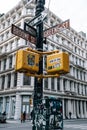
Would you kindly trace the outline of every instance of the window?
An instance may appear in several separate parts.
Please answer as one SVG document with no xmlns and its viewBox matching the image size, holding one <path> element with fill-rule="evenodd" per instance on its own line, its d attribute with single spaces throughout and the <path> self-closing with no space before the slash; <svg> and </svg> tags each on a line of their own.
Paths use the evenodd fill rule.
<svg viewBox="0 0 87 130">
<path fill-rule="evenodd" d="M 0 72 L 1 70 L 1 60 L 0 62 Z"/>
<path fill-rule="evenodd" d="M 82 101 L 82 105 L 83 109 L 82 107 L 83 113 L 84 114 L 85 114 L 84 105 L 84 103 L 86 102 Z"/>
<path fill-rule="evenodd" d="M 80 71 L 80 78 L 82 81 L 82 71 Z"/>
<path fill-rule="evenodd" d="M 17 73 L 15 71 L 14 76 L 14 87 L 18 86 L 17 85 Z"/>
<path fill-rule="evenodd" d="M 46 77 L 44 80 L 44 89 L 48 89 L 48 79 Z"/>
<path fill-rule="evenodd" d="M 79 72 L 77 68 L 77 80 L 79 76 Z"/>
<path fill-rule="evenodd" d="M 30 85 L 31 81 L 31 78 L 28 76 L 24 75 L 24 78 L 23 85 Z"/>
<path fill-rule="evenodd" d="M 3 70 L 6 70 L 6 59 L 4 59 L 3 63 L 4 61 Z"/>
<path fill-rule="evenodd" d="M 13 17 L 13 22 L 15 22 L 16 18 L 16 16 Z"/>
<path fill-rule="evenodd" d="M 3 23 L 2 27 L 3 25 L 3 30 L 5 27 L 5 23 Z"/>
<path fill-rule="evenodd" d="M 7 88 L 10 88 L 11 82 L 11 74 L 8 74 L 8 77 Z"/>
<path fill-rule="evenodd" d="M 2 78 L 2 82 L 1 89 L 3 90 L 4 89 L 5 79 L 5 75 L 4 75 L 0 78 Z"/>
<path fill-rule="evenodd" d="M 20 44 L 20 39 L 17 39 L 16 42 L 16 46 L 17 48 Z"/>
<path fill-rule="evenodd" d="M 10 24 L 10 18 L 7 22 L 8 27 Z"/>
<path fill-rule="evenodd" d="M 66 81 L 68 80 L 64 79 L 63 82 L 64 88 L 64 92 L 66 89 Z"/>
<path fill-rule="evenodd" d="M 18 15 L 19 19 L 21 15 L 21 12 L 19 12 Z"/>
<path fill-rule="evenodd" d="M 85 84 L 85 95 L 87 95 L 87 86 Z"/>
<path fill-rule="evenodd" d="M 83 60 L 83 67 L 85 67 L 85 62 Z"/>
<path fill-rule="evenodd" d="M 51 90 L 54 90 L 55 89 L 54 84 L 54 78 L 51 78 Z"/>
<path fill-rule="evenodd" d="M 7 52 L 7 49 L 8 45 L 6 43 L 5 48 L 5 52 Z"/>
<path fill-rule="evenodd" d="M 72 91 L 72 81 L 70 81 L 70 91 Z"/>
<path fill-rule="evenodd" d="M 75 47 L 75 52 L 77 52 L 77 47 Z"/>
<path fill-rule="evenodd" d="M 47 24 L 48 22 L 48 18 L 46 16 L 45 21 Z"/>
<path fill-rule="evenodd" d="M 14 49 L 13 48 L 13 45 L 14 41 L 11 41 L 10 46 L 10 50 Z"/>
<path fill-rule="evenodd" d="M 1 35 L 1 41 L 5 40 L 4 39 L 4 35 Z"/>
<path fill-rule="evenodd" d="M 83 73 L 84 77 L 84 82 L 86 80 L 85 75 L 86 77 L 86 73 L 85 72 Z"/>
<path fill-rule="evenodd" d="M 77 56 L 76 58 L 76 65 L 77 63 Z"/>
<path fill-rule="evenodd" d="M 2 53 L 2 47 L 0 47 L 0 53 Z"/>
<path fill-rule="evenodd" d="M 51 22 L 50 20 L 50 24 L 52 27 L 54 22 L 52 20 Z"/>
<path fill-rule="evenodd" d="M 78 94 L 80 94 L 80 91 L 79 84 L 78 82 L 77 87 Z"/>
<path fill-rule="evenodd" d="M 9 32 L 6 32 L 6 38 L 9 38 Z"/>
<path fill-rule="evenodd" d="M 57 90 L 60 90 L 60 78 L 57 78 Z"/>
<path fill-rule="evenodd" d="M 83 93 L 84 89 L 83 91 L 83 85 L 81 85 L 81 93 L 83 96 L 84 91 Z"/>
<path fill-rule="evenodd" d="M 78 108 L 79 113 L 81 113 L 81 107 L 80 102 L 82 101 L 78 101 L 79 110 Z"/>
<path fill-rule="evenodd" d="M 12 68 L 12 56 L 10 56 L 9 59 L 9 68 Z"/>
</svg>

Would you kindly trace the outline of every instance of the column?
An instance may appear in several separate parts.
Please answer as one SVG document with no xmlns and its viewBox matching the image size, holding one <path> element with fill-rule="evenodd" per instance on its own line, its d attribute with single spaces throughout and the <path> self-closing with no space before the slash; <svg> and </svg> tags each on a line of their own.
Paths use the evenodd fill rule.
<svg viewBox="0 0 87 130">
<path fill-rule="evenodd" d="M 26 15 L 26 9 L 24 5 L 22 11 L 22 16 Z"/>
<path fill-rule="evenodd" d="M 80 118 L 83 118 L 83 112 L 82 101 L 80 101 Z"/>
<path fill-rule="evenodd" d="M 86 77 L 87 73 L 86 71 L 85 76 L 85 81 L 87 81 L 87 75 Z"/>
<path fill-rule="evenodd" d="M 6 70 L 7 69 L 9 69 L 9 58 L 7 58 Z"/>
<path fill-rule="evenodd" d="M 76 90 L 76 94 L 78 94 L 77 83 L 75 84 Z"/>
<path fill-rule="evenodd" d="M 65 108 L 64 103 L 64 99 L 62 99 L 63 111 L 63 119 L 65 119 Z"/>
<path fill-rule="evenodd" d="M 11 118 L 12 106 L 12 97 L 9 97 L 9 103 L 8 114 L 8 118 Z"/>
<path fill-rule="evenodd" d="M 63 94 L 64 93 L 63 84 L 63 78 L 60 78 L 60 90 Z"/>
<path fill-rule="evenodd" d="M 76 74 L 76 68 L 75 71 L 75 79 L 77 77 Z"/>
<path fill-rule="evenodd" d="M 80 71 L 78 71 L 78 79 L 80 79 Z M 79 63 L 78 62 L 78 64 L 79 64 Z"/>
<path fill-rule="evenodd" d="M 70 108 L 70 100 L 67 100 L 66 105 L 66 115 L 69 119 L 69 112 L 71 111 Z"/>
<path fill-rule="evenodd" d="M 75 105 L 75 100 L 73 100 L 73 107 L 74 105 L 73 110 L 73 118 L 76 118 L 76 105 L 75 107 L 76 103 Z"/>
<path fill-rule="evenodd" d="M 74 91 L 74 82 L 72 82 L 71 89 L 73 93 Z"/>
<path fill-rule="evenodd" d="M 31 77 L 31 86 L 34 86 L 34 77 Z"/>
<path fill-rule="evenodd" d="M 17 80 L 17 88 L 21 88 L 19 87 L 23 86 L 23 74 L 22 73 L 18 73 L 17 77 L 18 75 Z"/>
<path fill-rule="evenodd" d="M 20 96 L 18 92 L 16 95 L 16 99 L 15 110 L 15 114 L 14 119 L 20 119 L 21 113 L 21 94 Z"/>
<path fill-rule="evenodd" d="M 80 95 L 81 93 L 82 95 L 81 90 L 82 92 L 81 88 L 81 84 L 79 84 Z"/>
<path fill-rule="evenodd" d="M 3 108 L 2 112 L 5 112 L 6 110 L 6 99 L 7 98 L 3 97 Z"/>
<path fill-rule="evenodd" d="M 86 86 L 82 85 L 83 89 L 83 95 L 85 95 L 85 87 Z"/>
<path fill-rule="evenodd" d="M 14 54 L 13 55 L 12 59 L 13 58 L 12 64 L 12 68 L 16 67 L 15 66 L 16 58 Z"/>
<path fill-rule="evenodd" d="M 67 80 L 66 87 L 66 91 L 70 91 L 70 87 L 69 80 Z"/>
<path fill-rule="evenodd" d="M 21 38 L 20 37 L 20 42 L 19 46 L 25 45 L 25 40 Z M 21 28 L 24 29 L 24 19 L 22 19 L 21 22 Z"/>
<path fill-rule="evenodd" d="M 84 73 L 82 73 L 82 80 L 84 80 Z"/>
<path fill-rule="evenodd" d="M 5 61 L 1 60 L 1 71 L 3 71 L 4 62 Z"/>
<path fill-rule="evenodd" d="M 51 78 L 48 78 L 48 87 L 51 91 Z"/>
<path fill-rule="evenodd" d="M 59 38 L 59 44 L 62 44 L 62 39 L 60 35 Z"/>
<path fill-rule="evenodd" d="M 0 75 L 0 91 L 2 88 L 2 80 Z"/>
<path fill-rule="evenodd" d="M 73 67 L 71 67 L 71 74 L 73 77 Z"/>
<path fill-rule="evenodd" d="M 57 92 L 57 78 L 54 78 L 54 83 L 55 89 Z"/>
<path fill-rule="evenodd" d="M 77 107 L 77 118 L 81 117 L 80 116 L 79 111 L 79 103 L 78 99 L 76 103 Z"/>
<path fill-rule="evenodd" d="M 11 73 L 11 87 L 9 88 L 13 88 L 14 86 L 14 73 Z"/>
<path fill-rule="evenodd" d="M 84 118 L 87 118 L 87 114 L 86 107 L 86 101 L 84 101 Z"/>
<path fill-rule="evenodd" d="M 68 114 L 68 118 L 70 118 L 69 112 L 70 114 L 71 112 L 71 117 L 72 119 L 72 114 L 73 110 L 72 109 L 73 107 L 71 105 L 71 101 L 72 100 L 68 99 L 68 109 L 67 107 Z"/>
</svg>

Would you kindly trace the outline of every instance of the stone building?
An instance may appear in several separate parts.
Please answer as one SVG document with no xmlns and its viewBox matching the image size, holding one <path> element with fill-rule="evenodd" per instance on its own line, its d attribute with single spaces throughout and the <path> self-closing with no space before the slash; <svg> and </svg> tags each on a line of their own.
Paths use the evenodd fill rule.
<svg viewBox="0 0 87 130">
<path fill-rule="evenodd" d="M 23 49 L 28 47 L 35 48 L 35 45 L 16 36 L 11 33 L 11 25 L 14 24 L 19 27 L 23 29 L 24 27 L 24 22 L 27 22 L 33 18 L 35 14 L 35 5 L 33 0 L 21 0 L 15 7 L 8 12 L 2 16 L 0 18 L 0 112 L 2 112 L 6 111 L 7 117 L 8 118 L 20 119 L 20 116 L 22 111 L 26 111 L 27 117 L 28 119 L 32 107 L 29 103 L 29 100 L 33 97 L 34 79 L 33 77 L 28 77 L 26 76 L 22 73 L 15 72 L 15 57 L 16 53 L 19 49 Z M 69 114 L 71 111 L 71 118 L 87 118 L 87 41 L 86 37 L 83 32 L 77 33 L 74 29 L 70 27 L 70 30 L 67 29 L 61 30 L 57 33 L 48 37 L 47 40 L 46 44 L 44 44 L 44 51 L 48 51 L 57 49 L 61 51 L 65 51 L 69 53 L 70 67 L 70 73 L 63 75 L 58 78 L 53 78 L 43 79 L 44 96 L 52 96 L 63 99 L 62 100 L 63 106 L 63 118 L 69 118 Z M 57 16 L 50 11 L 49 13 L 49 17 L 44 22 L 44 29 L 46 29 L 62 22 L 62 20 Z M 44 64 L 44 69 L 43 69 L 45 72 L 45 64 Z M 45 63 L 45 56 L 44 58 L 44 63 Z"/>
</svg>

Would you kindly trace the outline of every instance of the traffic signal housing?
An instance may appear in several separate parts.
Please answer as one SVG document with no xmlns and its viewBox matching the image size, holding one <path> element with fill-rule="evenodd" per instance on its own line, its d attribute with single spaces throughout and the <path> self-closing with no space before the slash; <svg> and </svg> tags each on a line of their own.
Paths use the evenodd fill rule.
<svg viewBox="0 0 87 130">
<path fill-rule="evenodd" d="M 18 52 L 17 50 L 16 57 L 16 61 L 15 70 L 19 72 L 28 73 L 26 72 L 30 73 L 33 73 L 38 72 L 39 68 L 39 54 L 37 53 L 25 50 L 19 50 Z"/>
<path fill-rule="evenodd" d="M 47 56 L 47 73 L 50 74 L 64 74 L 69 72 L 69 54 L 65 52 L 60 52 L 58 53 L 52 54 Z"/>
<path fill-rule="evenodd" d="M 33 99 L 31 97 L 29 100 L 29 104 L 32 105 L 33 105 Z"/>
</svg>

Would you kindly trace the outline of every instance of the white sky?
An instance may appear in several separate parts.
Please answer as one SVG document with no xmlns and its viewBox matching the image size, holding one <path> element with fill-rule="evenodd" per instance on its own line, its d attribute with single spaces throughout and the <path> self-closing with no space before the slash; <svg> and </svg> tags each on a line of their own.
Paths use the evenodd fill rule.
<svg viewBox="0 0 87 130">
<path fill-rule="evenodd" d="M 49 9 L 53 12 L 59 17 L 63 20 L 71 19 L 70 20 L 70 26 L 78 32 L 80 31 L 84 31 L 87 35 L 87 0 L 50 0 L 50 4 Z M 15 6 L 20 0 L 0 0 L 0 13 L 5 13 Z M 48 7 L 49 0 L 45 0 L 46 2 L 46 7 Z"/>
</svg>

